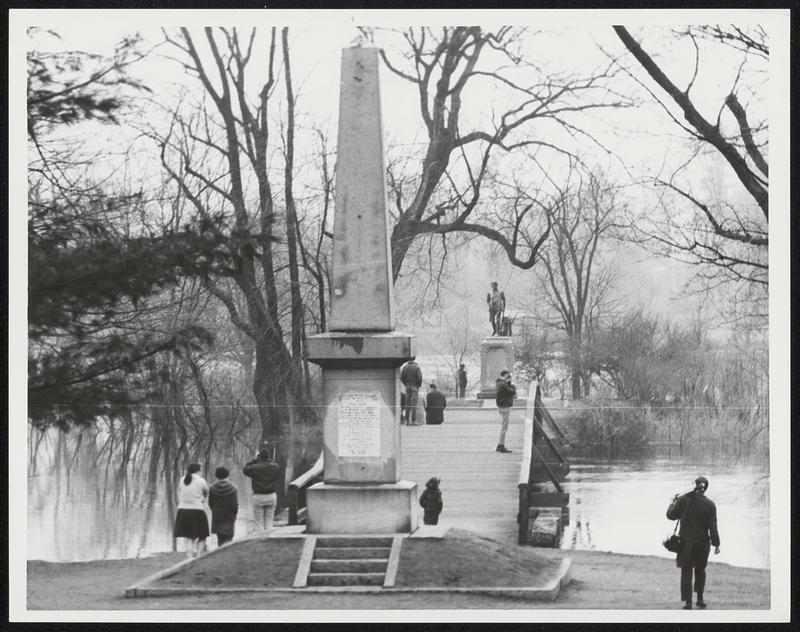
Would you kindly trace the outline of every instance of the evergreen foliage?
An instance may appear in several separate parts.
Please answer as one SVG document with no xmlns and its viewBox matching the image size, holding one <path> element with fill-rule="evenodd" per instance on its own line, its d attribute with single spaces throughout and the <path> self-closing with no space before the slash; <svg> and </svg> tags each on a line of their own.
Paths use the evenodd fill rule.
<svg viewBox="0 0 800 632">
<path fill-rule="evenodd" d="M 117 194 L 87 178 L 70 175 L 80 170 L 72 150 L 50 151 L 48 144 L 60 126 L 90 120 L 108 124 L 116 124 L 118 111 L 126 104 L 123 86 L 142 87 L 125 75 L 125 66 L 138 57 L 135 37 L 122 41 L 112 59 L 76 52 L 52 54 L 28 52 L 28 133 L 36 151 L 29 167 L 28 286 L 29 359 L 28 364 L 28 415 L 34 425 L 56 425 L 91 424 L 99 416 L 128 416 L 131 405 L 146 398 L 157 375 L 151 369 L 157 353 L 190 351 L 213 341 L 210 332 L 191 324 L 171 329 L 153 315 L 158 307 L 153 298 L 163 289 L 176 283 L 182 275 L 205 275 L 230 269 L 230 257 L 220 246 L 211 222 L 151 233 L 124 219 L 144 210 L 142 192 Z"/>
<path fill-rule="evenodd" d="M 139 50 L 140 37 L 134 36 L 123 39 L 117 46 L 114 55 L 110 58 L 78 51 L 44 52 L 31 48 L 27 55 L 28 82 L 27 86 L 28 132 L 33 139 L 42 131 L 49 130 L 56 126 L 92 119 L 109 123 L 116 123 L 118 113 L 126 103 L 124 92 L 125 86 L 138 90 L 149 90 L 143 84 L 133 79 L 126 72 L 126 67 L 144 56 Z M 49 36 L 59 40 L 58 34 L 52 31 L 43 31 L 34 27 L 28 30 L 29 37 Z"/>
</svg>

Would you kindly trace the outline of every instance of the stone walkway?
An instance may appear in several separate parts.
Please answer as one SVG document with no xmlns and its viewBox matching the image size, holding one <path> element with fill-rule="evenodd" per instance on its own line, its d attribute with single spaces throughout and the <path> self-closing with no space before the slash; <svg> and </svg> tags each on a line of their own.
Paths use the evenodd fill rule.
<svg viewBox="0 0 800 632">
<path fill-rule="evenodd" d="M 402 478 L 418 483 L 418 496 L 431 476 L 438 476 L 441 480 L 444 508 L 440 521 L 443 525 L 466 529 L 498 541 L 516 544 L 518 535 L 516 516 L 518 509 L 518 487 L 523 429 L 524 408 L 513 408 L 506 443 L 512 454 L 502 454 L 495 451 L 500 423 L 497 410 L 491 407 L 486 409 L 446 409 L 443 425 L 401 426 L 402 457 L 401 468 Z"/>
</svg>

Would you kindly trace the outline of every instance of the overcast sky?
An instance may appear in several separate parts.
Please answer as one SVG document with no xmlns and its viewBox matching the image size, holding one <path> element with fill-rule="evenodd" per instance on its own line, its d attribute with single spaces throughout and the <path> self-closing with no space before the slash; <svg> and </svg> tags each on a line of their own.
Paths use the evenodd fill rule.
<svg viewBox="0 0 800 632">
<path fill-rule="evenodd" d="M 619 56 L 625 51 L 610 25 L 623 22 L 633 33 L 644 35 L 644 46 L 656 57 L 679 86 L 691 80 L 694 52 L 690 46 L 676 46 L 663 26 L 673 24 L 734 21 L 740 24 L 763 23 L 779 43 L 784 25 L 778 12 L 760 11 L 469 11 L 378 11 L 360 12 L 326 11 L 132 11 L 49 11 L 14 11 L 11 15 L 11 61 L 24 53 L 26 24 L 55 29 L 63 39 L 39 38 L 36 45 L 108 54 L 121 37 L 138 31 L 153 45 L 162 41 L 161 27 L 171 31 L 181 24 L 199 29 L 203 25 L 235 25 L 243 28 L 264 27 L 256 44 L 255 69 L 266 60 L 268 27 L 289 25 L 293 72 L 298 98 L 299 124 L 306 120 L 328 128 L 334 135 L 337 121 L 340 53 L 343 47 L 354 44 L 359 36 L 356 26 L 400 27 L 416 23 L 430 25 L 474 22 L 485 28 L 506 24 L 521 25 L 546 32 L 530 40 L 529 56 L 543 67 L 562 71 L 586 72 L 607 63 L 606 53 Z M 687 149 L 676 128 L 660 109 L 647 100 L 632 110 L 603 110 L 601 115 L 583 121 L 589 131 L 614 153 L 612 160 L 589 142 L 582 149 L 613 169 L 623 163 L 640 173 L 656 174 L 667 161 L 681 162 Z M 688 275 L 677 263 L 649 259 L 633 249 L 618 253 L 626 270 L 620 282 L 637 299 L 669 312 L 684 313 L 687 306 L 674 303 Z M 393 152 L 411 151 L 426 141 L 414 87 L 382 68 L 381 80 L 384 126 L 387 143 Z M 178 63 L 168 58 L 177 52 L 167 45 L 160 47 L 134 70 L 155 91 L 157 100 L 167 101 L 185 85 L 197 90 L 199 82 L 186 75 Z M 691 93 L 704 114 L 712 120 L 730 88 L 737 69 L 728 59 L 710 58 L 705 55 Z M 514 295 L 530 284 L 523 273 L 515 270 L 503 258 L 483 259 L 483 247 L 479 257 L 468 264 L 499 280 Z M 464 126 L 501 108 L 503 95 L 477 91 L 465 99 Z M 480 297 L 488 280 L 468 273 L 461 289 Z M 633 80 L 622 77 L 619 91 L 644 98 L 645 94 Z M 13 90 L 14 73 L 12 68 L 12 99 L 25 93 Z M 112 136 L 120 130 L 108 129 L 103 132 Z M 158 170 L 157 159 L 149 163 Z"/>
</svg>

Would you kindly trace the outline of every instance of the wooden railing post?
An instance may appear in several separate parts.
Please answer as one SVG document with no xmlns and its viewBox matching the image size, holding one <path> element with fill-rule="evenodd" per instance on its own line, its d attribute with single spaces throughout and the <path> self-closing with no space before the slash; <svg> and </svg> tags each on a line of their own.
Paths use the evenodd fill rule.
<svg viewBox="0 0 800 632">
<path fill-rule="evenodd" d="M 518 544 L 527 544 L 527 536 L 529 528 L 530 502 L 530 485 L 520 483 L 518 486 L 519 492 L 518 534 Z"/>
</svg>

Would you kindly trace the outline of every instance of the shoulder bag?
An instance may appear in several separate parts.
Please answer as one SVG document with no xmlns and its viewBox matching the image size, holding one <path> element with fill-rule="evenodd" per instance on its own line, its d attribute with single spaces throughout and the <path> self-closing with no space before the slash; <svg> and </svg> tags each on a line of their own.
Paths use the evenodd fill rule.
<svg viewBox="0 0 800 632">
<path fill-rule="evenodd" d="M 677 533 L 679 524 L 685 516 L 691 498 L 687 498 L 687 502 L 681 517 L 676 523 L 673 533 L 661 542 L 668 551 L 675 553 L 680 552 L 683 546 L 683 540 Z"/>
</svg>

